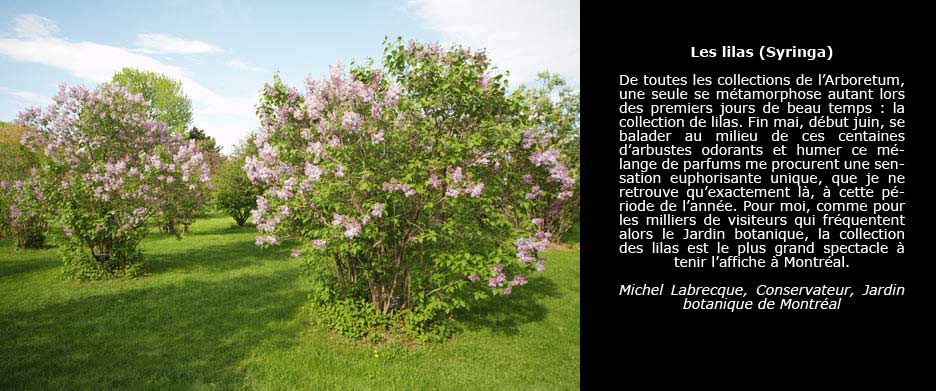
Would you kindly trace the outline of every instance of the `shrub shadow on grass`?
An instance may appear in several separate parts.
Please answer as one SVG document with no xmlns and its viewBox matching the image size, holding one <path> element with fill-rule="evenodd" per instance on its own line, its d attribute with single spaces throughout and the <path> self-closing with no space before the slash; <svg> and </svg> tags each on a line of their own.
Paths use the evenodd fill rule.
<svg viewBox="0 0 936 391">
<path fill-rule="evenodd" d="M 560 242 L 570 246 L 581 243 L 580 222 L 575 222 L 570 228 L 570 229 L 563 234 L 560 239 Z"/>
<path fill-rule="evenodd" d="M 547 307 L 539 302 L 545 297 L 555 297 L 559 295 L 557 285 L 551 280 L 544 277 L 531 277 L 527 285 L 514 288 L 512 294 L 506 297 L 499 296 L 485 300 L 475 305 L 468 311 L 461 310 L 455 315 L 461 327 L 473 331 L 485 329 L 499 335 L 511 336 L 519 334 L 519 326 L 527 323 L 543 321 L 547 314 Z"/>
<path fill-rule="evenodd" d="M 40 251 L 34 250 L 20 250 L 20 253 L 13 253 L 12 259 L 6 259 L 0 260 L 0 279 L 10 278 L 61 266 L 61 261 L 55 252 L 44 252 L 42 256 L 37 256 L 30 252 L 40 253 Z M 11 247 L 9 251 L 13 252 L 14 251 Z M 4 252 L 8 249 L 3 248 Z"/>
<path fill-rule="evenodd" d="M 171 271 L 193 271 L 205 268 L 209 268 L 215 271 L 227 271 L 254 266 L 258 266 L 271 259 L 280 259 L 287 263 L 292 260 L 289 255 L 291 249 L 288 245 L 274 246 L 266 248 L 259 247 L 249 238 L 237 238 L 227 243 L 211 244 L 225 238 L 222 236 L 213 242 L 210 238 L 201 239 L 201 242 L 181 247 L 179 251 L 168 252 L 166 251 L 156 254 L 145 253 L 145 274 L 159 274 Z M 195 237 L 182 240 L 190 240 L 194 242 Z"/>
<path fill-rule="evenodd" d="M 244 225 L 243 227 L 237 226 L 233 220 L 230 220 L 230 225 L 219 225 L 206 228 L 200 227 L 196 227 L 190 230 L 186 235 L 187 236 L 225 235 L 230 234 L 250 234 L 254 235 L 257 234 L 255 226 L 249 223 Z"/>
<path fill-rule="evenodd" d="M 283 271 L 266 275 L 251 275 L 214 282 L 192 281 L 178 285 L 136 290 L 117 294 L 102 295 L 46 306 L 36 310 L 6 313 L 0 320 L 0 354 L 0 389 L 147 389 L 240 388 L 243 377 L 239 364 L 260 341 L 291 347 L 291 338 L 300 332 L 291 320 L 304 300 L 304 293 L 293 289 L 290 281 L 296 273 Z"/>
</svg>

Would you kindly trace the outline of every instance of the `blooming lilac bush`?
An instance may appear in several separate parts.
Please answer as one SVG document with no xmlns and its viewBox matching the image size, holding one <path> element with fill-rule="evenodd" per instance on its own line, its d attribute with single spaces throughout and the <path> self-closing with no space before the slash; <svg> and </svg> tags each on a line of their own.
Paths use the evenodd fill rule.
<svg viewBox="0 0 936 391">
<path fill-rule="evenodd" d="M 559 178 L 566 183 L 567 190 L 555 194 L 554 198 L 541 204 L 543 209 L 534 211 L 532 216 L 544 216 L 543 229 L 555 236 L 562 236 L 579 218 L 579 202 L 578 189 L 580 145 L 580 121 L 579 94 L 570 88 L 560 76 L 546 72 L 540 72 L 534 84 L 521 86 L 515 93 L 522 96 L 525 102 L 531 109 L 531 122 L 534 126 L 527 130 L 527 135 L 524 139 L 524 145 L 532 145 L 535 141 L 542 148 L 559 154 L 564 166 L 552 168 Z M 531 197 L 540 195 L 533 193 Z"/>
<path fill-rule="evenodd" d="M 178 201 L 199 199 L 207 186 L 209 174 L 202 152 L 193 141 L 183 142 L 181 135 L 170 131 L 165 125 L 148 119 L 149 106 L 140 95 L 132 94 L 125 88 L 115 84 L 105 84 L 92 91 L 81 87 L 61 87 L 52 104 L 44 110 L 32 108 L 20 113 L 19 122 L 34 129 L 23 136 L 22 144 L 44 155 L 44 162 L 34 179 L 44 193 L 44 201 L 54 211 L 64 235 L 63 253 L 66 276 L 81 279 L 99 278 L 136 272 L 142 259 L 138 245 L 147 232 L 146 222 L 157 213 L 181 214 Z"/>
<path fill-rule="evenodd" d="M 45 244 L 46 232 L 48 228 L 47 211 L 44 207 L 43 202 L 45 197 L 42 190 L 34 180 L 0 181 L 0 207 L 4 217 L 3 226 L 10 232 L 16 248 L 41 248 Z"/>
<path fill-rule="evenodd" d="M 504 77 L 495 73 L 484 53 L 456 47 L 447 50 L 435 44 L 402 43 L 386 43 L 382 70 L 357 65 L 347 72 L 339 63 L 322 80 L 307 79 L 303 91 L 285 85 L 278 78 L 264 88 L 258 111 L 262 126 L 255 140 L 257 154 L 246 158 L 244 169 L 252 182 L 267 189 L 258 199 L 253 215 L 258 230 L 257 245 L 277 245 L 287 238 L 300 238 L 303 244 L 293 255 L 308 260 L 317 287 L 312 302 L 318 320 L 347 335 L 359 337 L 387 325 L 402 326 L 411 337 L 423 339 L 444 334 L 444 322 L 454 310 L 491 295 L 507 295 L 527 282 L 525 274 L 544 269 L 544 260 L 537 254 L 547 246 L 550 234 L 541 229 L 542 218 L 518 223 L 511 220 L 537 209 L 547 197 L 567 198 L 572 182 L 557 151 L 541 148 L 536 134 L 524 135 L 529 116 L 520 97 L 507 94 Z"/>
<path fill-rule="evenodd" d="M 21 137 L 29 128 L 12 124 L 0 124 L 0 238 L 12 238 L 16 248 L 22 249 L 41 248 L 45 243 L 48 226 L 45 209 L 41 201 L 44 197 L 43 193 L 30 178 L 38 164 L 38 156 L 20 144 Z"/>
</svg>

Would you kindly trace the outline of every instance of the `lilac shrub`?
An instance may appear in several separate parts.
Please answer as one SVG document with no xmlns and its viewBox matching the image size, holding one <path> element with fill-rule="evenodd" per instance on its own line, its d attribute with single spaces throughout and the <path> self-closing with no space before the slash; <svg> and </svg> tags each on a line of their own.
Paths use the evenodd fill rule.
<svg viewBox="0 0 936 391">
<path fill-rule="evenodd" d="M 142 257 L 137 245 L 147 233 L 146 221 L 158 213 L 187 213 L 178 206 L 179 200 L 200 200 L 208 186 L 209 170 L 202 153 L 193 140 L 184 141 L 181 134 L 170 131 L 164 124 L 147 119 L 149 107 L 141 95 L 132 94 L 125 88 L 115 84 L 104 84 L 93 90 L 77 87 L 61 87 L 52 104 L 44 110 L 32 108 L 20 113 L 19 122 L 34 129 L 24 134 L 22 142 L 29 148 L 44 155 L 42 167 L 33 178 L 44 193 L 44 201 L 54 212 L 64 236 L 63 253 L 66 276 L 82 280 L 137 273 Z"/>
<path fill-rule="evenodd" d="M 48 227 L 47 214 L 44 203 L 45 197 L 41 188 L 35 180 L 27 179 L 28 180 L 0 181 L 0 210 L 6 215 L 3 224 L 11 234 L 15 246 L 19 249 L 35 249 L 44 247 Z"/>
<path fill-rule="evenodd" d="M 264 87 L 258 111 L 262 126 L 256 138 L 257 154 L 247 157 L 243 168 L 254 185 L 265 188 L 252 215 L 258 230 L 257 245 L 279 245 L 286 239 L 298 239 L 302 245 L 293 252 L 315 270 L 316 289 L 312 305 L 318 320 L 346 335 L 360 337 L 387 327 L 401 327 L 413 338 L 424 339 L 445 334 L 444 323 L 455 309 L 468 307 L 471 302 L 495 295 L 509 295 L 527 282 L 526 274 L 544 270 L 544 260 L 539 254 L 549 242 L 550 234 L 542 230 L 542 217 L 519 223 L 511 220 L 542 208 L 544 200 L 568 198 L 573 181 L 556 150 L 542 148 L 541 134 L 527 134 L 529 113 L 521 98 L 507 94 L 504 76 L 495 73 L 484 53 L 459 47 L 445 49 L 436 44 L 386 43 L 382 70 L 358 65 L 347 71 L 339 63 L 322 79 L 307 78 L 302 92 L 278 80 Z"/>
<path fill-rule="evenodd" d="M 555 198 L 542 203 L 543 209 L 533 211 L 532 216 L 544 216 L 543 229 L 555 236 L 562 236 L 578 221 L 579 215 L 578 182 L 573 179 L 579 178 L 580 135 L 579 94 L 569 87 L 560 76 L 546 72 L 541 72 L 533 83 L 519 87 L 515 93 L 522 96 L 531 110 L 531 122 L 534 126 L 526 131 L 523 146 L 530 147 L 536 142 L 542 148 L 551 152 L 543 156 L 552 158 L 556 152 L 563 164 L 552 169 L 564 183 L 566 190 L 555 194 Z M 539 193 L 533 192 L 529 196 L 536 197 Z"/>
</svg>

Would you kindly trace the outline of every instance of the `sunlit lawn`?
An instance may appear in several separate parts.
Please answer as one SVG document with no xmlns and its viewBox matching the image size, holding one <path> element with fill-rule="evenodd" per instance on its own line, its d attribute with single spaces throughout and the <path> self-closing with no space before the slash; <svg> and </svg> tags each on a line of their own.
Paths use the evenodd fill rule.
<svg viewBox="0 0 936 391">
<path fill-rule="evenodd" d="M 9 242 L 0 242 L 0 390 L 77 390 L 299 389 L 324 390 L 390 389 L 564 390 L 579 389 L 579 251 L 550 251 L 547 271 L 530 277 L 530 283 L 507 298 L 498 298 L 459 316 L 461 330 L 449 341 L 412 348 L 386 344 L 379 347 L 379 358 L 374 358 L 373 346 L 351 341 L 313 326 L 301 308 L 307 292 L 296 260 L 288 256 L 289 248 L 260 249 L 254 245 L 253 228 L 237 228 L 229 217 L 216 214 L 195 223 L 183 241 L 153 232 L 144 243 L 148 274 L 142 278 L 87 283 L 63 282 L 56 249 L 15 252 Z"/>
</svg>

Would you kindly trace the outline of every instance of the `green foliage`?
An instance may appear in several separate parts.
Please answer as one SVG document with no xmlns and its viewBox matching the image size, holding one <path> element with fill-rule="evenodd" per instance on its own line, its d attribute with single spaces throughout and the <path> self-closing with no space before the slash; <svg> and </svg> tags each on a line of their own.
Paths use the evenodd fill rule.
<svg viewBox="0 0 936 391">
<path fill-rule="evenodd" d="M 38 156 L 20 144 L 23 135 L 28 129 L 27 127 L 13 124 L 0 125 L 0 179 L 9 181 L 26 179 L 30 170 L 38 164 Z"/>
<path fill-rule="evenodd" d="M 93 255 L 93 261 L 88 259 L 87 249 L 74 241 L 66 241 L 61 245 L 59 252 L 64 262 L 63 275 L 66 279 L 83 280 L 98 280 L 115 277 L 131 277 L 140 275 L 144 269 L 143 254 L 137 245 L 144 235 L 138 232 L 131 237 L 121 237 L 110 244 L 109 254 L 103 254 Z"/>
<path fill-rule="evenodd" d="M 187 135 L 187 139 L 196 140 L 197 145 L 204 151 L 207 152 L 220 153 L 221 147 L 217 145 L 216 140 L 212 137 L 207 135 L 203 130 L 193 126 L 189 131 Z"/>
<path fill-rule="evenodd" d="M 39 166 L 40 156 L 22 145 L 20 141 L 29 128 L 12 124 L 2 124 L 0 128 L 0 238 L 13 237 L 16 248 L 27 249 L 35 249 L 44 247 L 48 225 L 46 211 L 37 195 L 42 198 L 41 191 L 35 188 L 35 184 L 29 181 L 29 175 Z"/>
<path fill-rule="evenodd" d="M 181 82 L 159 73 L 129 68 L 124 68 L 113 76 L 112 81 L 129 89 L 131 93 L 143 95 L 145 101 L 149 103 L 151 107 L 149 114 L 151 120 L 166 124 L 172 131 L 184 134 L 192 120 L 192 106 L 191 101 L 183 91 Z"/>
<path fill-rule="evenodd" d="M 242 142 L 240 147 L 235 148 L 234 153 L 225 160 L 214 174 L 213 181 L 215 185 L 214 196 L 216 206 L 234 219 L 238 226 L 244 226 L 250 215 L 250 211 L 256 208 L 256 197 L 262 193 L 262 189 L 252 184 L 243 170 L 245 155 L 244 151 L 246 142 Z"/>
</svg>

